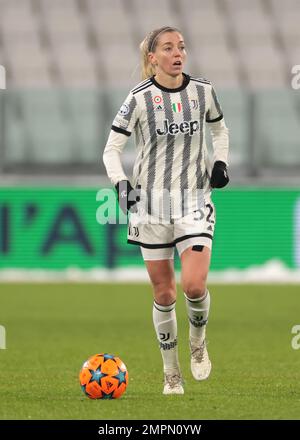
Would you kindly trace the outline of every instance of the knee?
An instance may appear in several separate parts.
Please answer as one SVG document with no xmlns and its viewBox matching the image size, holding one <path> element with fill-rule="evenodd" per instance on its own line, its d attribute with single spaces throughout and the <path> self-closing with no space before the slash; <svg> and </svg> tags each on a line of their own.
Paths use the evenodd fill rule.
<svg viewBox="0 0 300 440">
<path fill-rule="evenodd" d="M 206 280 L 202 280 L 201 282 L 195 283 L 190 282 L 183 285 L 183 289 L 187 297 L 191 299 L 201 298 L 205 296 L 206 292 Z"/>
<path fill-rule="evenodd" d="M 171 284 L 160 283 L 162 284 L 158 284 L 154 285 L 154 294 L 155 300 L 158 304 L 166 306 L 171 304 L 175 302 L 176 298 L 176 286 Z"/>
</svg>

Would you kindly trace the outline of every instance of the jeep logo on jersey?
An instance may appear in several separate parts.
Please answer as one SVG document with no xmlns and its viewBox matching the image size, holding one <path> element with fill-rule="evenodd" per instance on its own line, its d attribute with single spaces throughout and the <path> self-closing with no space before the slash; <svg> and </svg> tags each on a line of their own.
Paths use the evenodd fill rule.
<svg viewBox="0 0 300 440">
<path fill-rule="evenodd" d="M 196 132 L 199 130 L 199 125 L 200 127 L 199 121 L 196 120 L 192 121 L 184 121 L 179 124 L 173 122 L 170 124 L 168 119 L 163 120 L 163 128 L 161 129 L 159 128 L 156 130 L 158 135 L 167 135 L 165 134 L 175 135 L 179 133 L 188 134 L 191 136 Z"/>
</svg>

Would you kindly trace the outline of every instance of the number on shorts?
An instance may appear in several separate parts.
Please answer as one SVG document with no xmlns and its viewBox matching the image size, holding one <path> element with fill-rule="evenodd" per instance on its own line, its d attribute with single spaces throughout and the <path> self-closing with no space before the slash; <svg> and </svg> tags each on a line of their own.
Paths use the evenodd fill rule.
<svg viewBox="0 0 300 440">
<path fill-rule="evenodd" d="M 213 219 L 211 219 L 211 215 L 212 216 L 214 211 L 212 205 L 210 204 L 206 204 L 206 208 L 207 207 L 209 208 L 209 212 L 206 219 L 208 223 L 213 223 L 211 224 L 215 223 Z"/>
</svg>

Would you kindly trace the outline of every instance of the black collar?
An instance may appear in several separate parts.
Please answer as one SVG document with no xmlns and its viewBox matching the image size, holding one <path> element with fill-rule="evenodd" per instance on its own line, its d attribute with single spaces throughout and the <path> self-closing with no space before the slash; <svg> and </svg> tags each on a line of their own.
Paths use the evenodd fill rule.
<svg viewBox="0 0 300 440">
<path fill-rule="evenodd" d="M 174 93 L 179 92 L 185 89 L 189 83 L 190 81 L 190 76 L 184 73 L 183 74 L 183 78 L 184 76 L 183 82 L 181 86 L 177 88 L 167 88 L 161 85 L 156 81 L 154 76 L 150 77 L 150 79 L 155 86 L 161 90 L 170 93 Z"/>
</svg>

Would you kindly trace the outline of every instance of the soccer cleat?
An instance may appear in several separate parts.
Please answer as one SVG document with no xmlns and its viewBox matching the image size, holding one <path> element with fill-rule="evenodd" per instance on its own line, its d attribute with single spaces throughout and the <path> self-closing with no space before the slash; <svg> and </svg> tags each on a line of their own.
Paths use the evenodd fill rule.
<svg viewBox="0 0 300 440">
<path fill-rule="evenodd" d="M 164 372 L 164 385 L 163 394 L 167 395 L 172 394 L 184 394 L 184 390 L 182 385 L 183 381 L 181 374 L 178 370 L 174 372 L 168 373 Z"/>
<path fill-rule="evenodd" d="M 209 377 L 211 370 L 211 363 L 208 354 L 206 346 L 206 341 L 205 338 L 200 345 L 196 345 L 190 341 L 191 361 L 191 371 L 194 378 L 199 381 L 205 380 Z"/>
</svg>

